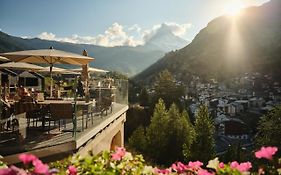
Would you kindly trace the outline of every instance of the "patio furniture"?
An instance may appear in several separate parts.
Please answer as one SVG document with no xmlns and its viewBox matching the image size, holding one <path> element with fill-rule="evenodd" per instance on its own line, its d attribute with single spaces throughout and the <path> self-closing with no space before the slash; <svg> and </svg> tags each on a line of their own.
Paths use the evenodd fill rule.
<svg viewBox="0 0 281 175">
<path fill-rule="evenodd" d="M 97 102 L 97 106 L 99 111 L 101 114 L 102 116 L 105 111 L 105 115 L 109 114 L 108 113 L 108 111 L 109 109 L 111 113 L 112 111 L 112 98 L 110 97 L 101 97 L 101 98 L 100 102 Z"/>
<path fill-rule="evenodd" d="M 84 117 L 86 114 L 86 129 L 88 126 L 88 121 L 90 117 L 91 114 L 91 122 L 93 126 L 93 119 L 92 108 L 92 104 L 90 103 L 87 105 L 83 105 L 82 108 L 82 131 L 84 128 Z"/>
<path fill-rule="evenodd" d="M 4 135 L 9 133 L 16 137 L 18 133 L 19 129 L 19 121 L 14 114 L 14 103 L 9 102 L 5 102 L 1 100 L 0 105 L 1 110 L 0 117 L 0 136 L 6 136 Z"/>
<path fill-rule="evenodd" d="M 32 123 L 33 128 L 34 126 L 36 127 L 38 126 L 37 123 L 39 121 L 43 121 L 43 109 L 41 108 L 37 108 L 26 112 L 27 126 L 28 129 L 30 126 L 31 121 Z"/>
<path fill-rule="evenodd" d="M 59 129 L 60 131 L 60 126 L 61 120 L 64 120 L 64 123 L 66 119 L 71 119 L 74 127 L 75 122 L 74 119 L 74 114 L 73 105 L 70 103 L 51 103 L 50 106 L 50 118 L 48 119 L 49 121 L 49 130 L 50 128 L 50 122 L 52 121 L 56 122 L 57 120 L 59 124 Z"/>
</svg>

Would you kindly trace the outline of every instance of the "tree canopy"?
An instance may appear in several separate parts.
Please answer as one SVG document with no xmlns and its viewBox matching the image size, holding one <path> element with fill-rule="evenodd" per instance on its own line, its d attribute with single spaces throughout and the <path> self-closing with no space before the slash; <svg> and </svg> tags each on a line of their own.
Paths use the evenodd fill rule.
<svg viewBox="0 0 281 175">
<path fill-rule="evenodd" d="M 258 146 L 262 146 L 267 145 L 276 146 L 280 148 L 281 146 L 281 105 L 276 107 L 273 110 L 261 117 L 258 123 L 258 134 L 256 140 L 257 147 Z"/>
<path fill-rule="evenodd" d="M 195 159 L 199 159 L 205 162 L 206 162 L 214 157 L 215 153 L 215 143 L 214 136 L 215 130 L 214 123 L 210 116 L 209 115 L 208 108 L 205 106 L 200 106 L 199 110 L 198 111 L 195 116 L 195 122 L 194 126 L 195 134 L 195 140 L 193 144 L 192 145 L 192 150 L 191 148 L 192 154 L 192 159 L 197 160 Z"/>
<path fill-rule="evenodd" d="M 176 82 L 176 81 L 172 75 L 168 70 L 163 70 L 165 71 L 160 72 L 157 79 L 156 78 L 155 89 L 155 98 L 157 102 L 159 98 L 163 99 L 165 103 L 168 108 L 174 103 L 181 109 L 183 108 L 183 106 L 180 100 L 183 95 L 184 97 L 184 88 L 182 85 L 178 85 Z"/>
</svg>

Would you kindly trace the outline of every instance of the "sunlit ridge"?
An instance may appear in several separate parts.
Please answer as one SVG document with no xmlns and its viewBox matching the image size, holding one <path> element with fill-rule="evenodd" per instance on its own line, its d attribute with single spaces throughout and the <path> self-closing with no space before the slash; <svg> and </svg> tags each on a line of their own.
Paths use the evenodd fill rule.
<svg viewBox="0 0 281 175">
<path fill-rule="evenodd" d="M 243 3 L 240 1 L 233 1 L 229 3 L 225 6 L 224 11 L 226 12 L 224 13 L 230 16 L 235 16 L 239 15 L 240 12 L 243 7 Z"/>
</svg>

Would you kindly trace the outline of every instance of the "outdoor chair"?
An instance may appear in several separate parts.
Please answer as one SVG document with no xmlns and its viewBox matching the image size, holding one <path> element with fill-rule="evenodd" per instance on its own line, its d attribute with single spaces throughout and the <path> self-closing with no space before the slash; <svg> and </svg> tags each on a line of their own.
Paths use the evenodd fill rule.
<svg viewBox="0 0 281 175">
<path fill-rule="evenodd" d="M 33 128 L 35 125 L 37 128 L 37 123 L 41 118 L 40 108 L 38 106 L 35 100 L 30 96 L 26 96 L 20 100 L 18 104 L 19 106 L 19 111 L 16 111 L 17 114 L 26 112 L 27 125 L 28 129 L 30 126 L 31 121 L 32 123 Z"/>
<path fill-rule="evenodd" d="M 102 116 L 105 111 L 105 115 L 109 114 L 108 113 L 108 111 L 109 109 L 111 113 L 112 111 L 112 98 L 110 97 L 102 97 L 100 102 L 97 102 L 97 106 L 99 110 L 101 113 Z"/>
<path fill-rule="evenodd" d="M 83 105 L 82 108 L 82 131 L 84 128 L 84 116 L 86 116 L 86 129 L 88 126 L 88 121 L 90 117 L 91 114 L 91 118 L 92 124 L 93 126 L 93 118 L 92 109 L 92 105 L 88 104 L 90 105 Z"/>
<path fill-rule="evenodd" d="M 26 112 L 27 125 L 28 129 L 30 126 L 31 121 L 32 123 L 33 128 L 34 126 L 37 127 L 37 122 L 41 120 L 42 120 L 42 115 L 41 108 L 36 108 L 38 109 L 34 109 Z"/>
<path fill-rule="evenodd" d="M 60 129 L 60 125 L 62 119 L 64 122 L 65 127 L 66 129 L 66 124 L 65 120 L 67 119 L 71 119 L 73 124 L 74 124 L 74 114 L 73 107 L 71 103 L 63 103 L 61 104 L 50 104 L 50 118 L 48 119 L 49 121 L 49 130 L 50 128 L 50 122 L 52 121 L 56 122 L 57 120 L 59 125 L 59 131 Z"/>
</svg>

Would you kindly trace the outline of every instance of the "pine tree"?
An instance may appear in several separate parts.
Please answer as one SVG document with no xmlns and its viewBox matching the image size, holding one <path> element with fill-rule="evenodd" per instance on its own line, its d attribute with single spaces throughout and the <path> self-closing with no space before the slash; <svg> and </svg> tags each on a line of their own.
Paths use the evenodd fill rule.
<svg viewBox="0 0 281 175">
<path fill-rule="evenodd" d="M 214 157 L 215 153 L 215 142 L 214 137 L 215 129 L 213 121 L 209 115 L 207 106 L 200 106 L 199 110 L 196 114 L 194 129 L 195 129 L 195 140 L 192 146 L 191 152 L 193 161 L 194 160 L 200 160 L 206 163 Z"/>
<path fill-rule="evenodd" d="M 184 159 L 189 159 L 191 156 L 191 147 L 195 139 L 195 132 L 194 127 L 191 122 L 190 119 L 190 118 L 186 110 L 184 110 L 181 115 L 182 115 L 182 116 L 185 120 L 187 123 L 188 135 L 185 135 L 186 139 L 182 146 L 183 146 L 182 149 L 182 154 Z"/>
<path fill-rule="evenodd" d="M 158 104 L 156 105 L 153 116 L 151 120 L 151 123 L 147 129 L 147 142 L 148 140 L 147 151 L 148 155 L 158 163 L 160 164 L 169 165 L 176 161 L 183 161 L 184 159 L 183 151 L 184 147 L 190 148 L 194 137 L 194 133 L 193 128 L 189 121 L 189 116 L 188 118 L 187 112 L 180 113 L 179 110 L 175 104 L 172 104 L 168 111 L 166 109 L 163 100 L 160 99 Z"/>
<path fill-rule="evenodd" d="M 166 131 L 168 132 L 167 136 L 168 140 L 167 147 L 167 151 L 173 154 L 168 154 L 166 158 L 166 163 L 170 164 L 176 161 L 183 161 L 184 159 L 183 150 L 190 147 L 193 141 L 194 137 L 194 133 L 192 125 L 189 122 L 189 118 L 186 111 L 182 113 L 179 112 L 179 110 L 175 104 L 172 104 L 168 112 L 169 119 L 168 120 L 168 127 Z"/>
<path fill-rule="evenodd" d="M 147 149 L 146 151 L 149 156 L 155 160 L 160 160 L 160 163 L 163 156 L 163 153 L 167 153 L 167 134 L 165 130 L 166 130 L 168 121 L 168 117 L 166 108 L 163 100 L 159 98 L 159 102 L 156 105 L 154 111 L 152 119 L 151 117 L 151 122 L 146 131 L 147 135 Z"/>
<path fill-rule="evenodd" d="M 129 139 L 129 146 L 139 152 L 144 152 L 146 149 L 147 144 L 146 144 L 147 142 L 145 134 L 145 130 L 143 126 L 139 126 L 133 133 Z"/>
<path fill-rule="evenodd" d="M 158 78 L 156 79 L 155 90 L 155 98 L 157 102 L 159 98 L 162 98 L 163 99 L 165 103 L 167 108 L 168 108 L 174 103 L 181 109 L 183 109 L 183 106 L 180 100 L 181 97 L 184 96 L 184 90 L 183 86 L 179 85 L 177 85 L 175 80 L 171 74 L 168 70 L 163 70 L 165 71 L 160 72 Z"/>
<path fill-rule="evenodd" d="M 281 105 L 277 107 L 276 107 L 266 115 L 262 116 L 258 123 L 258 135 L 256 139 L 256 144 L 258 147 L 265 146 L 276 146 L 280 148 L 281 146 Z"/>
</svg>

